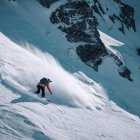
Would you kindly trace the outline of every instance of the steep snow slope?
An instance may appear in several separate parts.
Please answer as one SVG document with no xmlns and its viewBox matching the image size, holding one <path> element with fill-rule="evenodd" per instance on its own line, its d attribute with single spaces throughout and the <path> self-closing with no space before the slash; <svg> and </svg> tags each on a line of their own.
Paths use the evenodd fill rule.
<svg viewBox="0 0 140 140">
<path fill-rule="evenodd" d="M 139 75 L 139 59 L 136 53 L 136 49 L 133 48 L 134 51 L 132 51 L 132 48 L 128 46 L 126 49 L 126 45 L 111 38 L 103 33 L 100 32 L 101 38 L 105 44 L 107 48 L 115 54 L 117 54 L 120 59 L 125 62 L 131 71 L 132 72 L 132 76 L 134 80 L 135 81 L 131 82 L 121 79 L 117 73 L 117 71 L 114 71 L 114 67 L 116 67 L 115 63 L 111 60 L 109 59 L 105 60 L 105 61 L 101 67 L 100 71 L 99 71 L 102 76 L 105 77 L 107 82 L 103 82 L 105 83 L 102 85 L 109 87 L 110 92 L 109 90 L 108 94 L 110 99 L 114 101 L 120 106 L 125 109 L 131 112 L 132 113 L 139 115 L 139 106 L 140 100 L 139 95 L 140 97 L 139 90 L 140 90 L 139 85 L 140 79 L 138 75 Z"/>
<path fill-rule="evenodd" d="M 17 139 L 30 140 L 69 140 L 74 139 L 78 140 L 93 139 L 98 139 L 125 139 L 129 140 L 134 139 L 139 139 L 140 122 L 138 117 L 132 115 L 117 107 L 113 102 L 109 101 L 105 94 L 105 90 L 98 84 L 81 72 L 74 73 L 74 77 L 69 73 L 64 70 L 55 60 L 52 56 L 48 54 L 44 54 L 39 51 L 35 50 L 27 50 L 22 48 L 13 42 L 1 33 L 0 36 L 0 55 L 1 57 L 0 62 L 1 62 L 0 71 L 1 80 L 0 87 L 0 101 L 1 99 L 0 108 L 0 136 L 2 140 L 13 140 Z M 35 83 L 32 79 L 36 79 L 45 74 L 50 74 L 51 79 L 55 79 L 52 84 L 53 92 L 52 99 L 47 93 L 47 97 L 50 97 L 52 101 L 50 104 L 33 95 L 27 90 L 33 87 Z M 60 77 L 64 74 L 64 78 L 67 83 L 66 85 L 62 78 Z M 36 76 L 36 71 L 41 74 L 37 75 Z M 68 89 L 67 84 L 70 84 Z M 49 65 L 49 71 L 47 69 Z M 51 69 L 55 67 L 55 70 Z M 54 74 L 57 72 L 58 75 Z"/>
<path fill-rule="evenodd" d="M 64 104 L 66 104 L 72 106 L 84 106 L 92 109 L 100 104 L 100 101 L 96 100 L 96 96 L 92 94 L 97 94 L 95 90 L 93 89 L 92 88 L 90 92 L 88 88 L 88 87 L 81 82 L 74 78 L 70 73 L 66 72 L 52 56 L 46 53 L 46 54 L 40 53 L 42 52 L 33 49 L 31 54 L 30 50 L 26 50 L 18 46 L 12 42 L 6 37 L 2 34 L 0 34 L 1 41 L 1 45 L 0 49 L 1 57 L 0 59 L 1 63 L 1 76 L 2 80 L 9 82 L 11 82 L 16 85 L 22 88 L 27 90 L 31 88 L 35 91 L 35 87 L 37 83 L 41 77 L 45 77 L 49 76 L 49 77 L 53 82 L 51 86 L 52 86 L 53 98 L 54 102 L 58 102 Z"/>
<path fill-rule="evenodd" d="M 138 55 L 137 54 L 137 48 L 139 48 L 140 44 L 139 39 L 140 33 L 140 29 L 139 25 L 140 21 L 139 16 L 139 10 L 140 2 L 135 0 L 133 1 L 127 1 L 123 0 L 121 1 L 127 4 L 129 4 L 134 8 L 134 15 L 136 22 L 136 32 L 135 32 L 131 29 L 127 30 L 126 28 L 125 32 L 126 31 L 125 35 L 120 32 L 117 28 L 117 24 L 113 23 L 112 22 L 108 20 L 108 16 L 105 13 L 104 17 L 105 21 L 102 20 L 99 24 L 99 29 L 103 32 L 107 34 L 117 40 L 118 40 L 123 43 L 120 47 L 115 47 L 118 46 L 114 44 L 110 44 L 112 48 L 116 50 L 116 52 L 120 52 L 118 54 L 130 70 L 132 73 L 132 77 L 134 81 L 132 83 L 127 81 L 119 80 L 116 78 L 118 80 L 113 81 L 113 87 L 110 88 L 111 92 L 108 92 L 109 94 L 110 99 L 114 100 L 118 105 L 131 112 L 140 116 L 139 108 L 140 98 L 139 99 L 140 94 L 139 89 L 140 91 L 140 84 L 139 86 L 140 80 L 140 76 L 139 78 L 140 72 L 139 66 L 140 62 L 140 59 Z M 118 13 L 120 12 L 117 5 L 112 5 L 116 2 L 107 1 L 103 1 L 101 0 L 100 2 L 105 10 L 106 7 L 114 7 L 114 10 L 112 9 L 114 12 Z M 110 77 L 110 74 L 104 73 L 105 75 Z M 109 83 L 107 83 L 102 84 L 106 87 L 105 85 Z M 103 41 L 106 45 L 107 47 L 106 41 Z M 113 12 L 110 10 L 109 10 L 109 11 Z M 113 77 L 110 78 L 113 79 Z M 102 39 L 102 34 L 101 37 Z M 110 43 L 110 38 L 109 41 Z"/>
</svg>

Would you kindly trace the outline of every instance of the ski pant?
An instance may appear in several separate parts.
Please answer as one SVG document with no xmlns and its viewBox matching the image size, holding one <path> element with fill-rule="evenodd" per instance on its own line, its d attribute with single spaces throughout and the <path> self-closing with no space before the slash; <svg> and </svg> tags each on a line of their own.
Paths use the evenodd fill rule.
<svg viewBox="0 0 140 140">
<path fill-rule="evenodd" d="M 42 92 L 42 97 L 45 97 L 45 87 L 38 85 L 37 86 L 37 91 L 35 93 L 39 94 L 41 89 Z"/>
</svg>

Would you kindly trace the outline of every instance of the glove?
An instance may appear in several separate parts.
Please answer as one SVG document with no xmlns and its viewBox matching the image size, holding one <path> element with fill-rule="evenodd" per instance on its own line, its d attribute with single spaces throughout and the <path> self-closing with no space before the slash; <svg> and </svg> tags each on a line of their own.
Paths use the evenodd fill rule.
<svg viewBox="0 0 140 140">
<path fill-rule="evenodd" d="M 52 95 L 52 91 L 50 94 Z"/>
</svg>

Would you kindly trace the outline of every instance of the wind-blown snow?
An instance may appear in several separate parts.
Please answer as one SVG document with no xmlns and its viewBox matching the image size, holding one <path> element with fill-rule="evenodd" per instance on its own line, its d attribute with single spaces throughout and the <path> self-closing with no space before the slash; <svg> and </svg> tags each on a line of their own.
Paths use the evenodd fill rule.
<svg viewBox="0 0 140 140">
<path fill-rule="evenodd" d="M 52 98 L 47 91 L 47 97 L 51 99 L 56 103 L 61 104 L 65 104 L 71 106 L 87 107 L 91 109 L 95 109 L 94 108 L 102 103 L 101 101 L 97 101 L 95 95 L 94 97 L 93 93 L 97 94 L 93 87 L 93 90 L 89 91 L 89 89 L 85 87 L 84 83 L 81 82 L 77 79 L 73 77 L 73 75 L 63 69 L 57 61 L 50 54 L 46 53 L 44 54 L 40 51 L 36 49 L 31 48 L 30 49 L 28 45 L 28 50 L 22 48 L 11 41 L 5 36 L 1 33 L 0 34 L 1 41 L 0 46 L 1 44 L 0 50 L 1 58 L 0 58 L 2 63 L 1 74 L 2 80 L 9 82 L 25 89 L 28 93 L 29 90 L 35 91 L 37 82 L 38 81 L 43 77 L 47 77 L 54 81 L 50 84 L 53 94 Z"/>
</svg>

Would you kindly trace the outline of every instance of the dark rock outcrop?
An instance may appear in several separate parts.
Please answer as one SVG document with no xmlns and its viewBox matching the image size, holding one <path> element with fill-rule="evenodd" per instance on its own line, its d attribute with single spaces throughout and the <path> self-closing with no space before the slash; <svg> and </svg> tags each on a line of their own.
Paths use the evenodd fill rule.
<svg viewBox="0 0 140 140">
<path fill-rule="evenodd" d="M 80 45 L 76 48 L 76 52 L 77 54 L 81 59 L 84 62 L 89 66 L 93 68 L 94 70 L 98 71 L 98 66 L 102 61 L 102 57 L 106 55 L 107 55 L 107 51 L 105 47 L 100 38 L 99 31 L 98 33 L 97 27 L 98 23 L 96 18 L 93 14 L 92 10 L 88 4 L 85 0 L 81 0 L 77 1 L 70 1 L 63 5 L 62 5 L 52 13 L 50 19 L 53 24 L 56 24 L 61 23 L 58 28 L 62 31 L 66 33 L 66 38 L 67 36 L 68 41 L 73 42 L 83 42 L 86 44 L 84 45 Z"/>
<path fill-rule="evenodd" d="M 120 69 L 118 70 L 120 75 L 125 78 L 126 78 L 131 81 L 132 81 L 134 80 L 130 77 L 131 73 L 131 72 L 126 66 L 122 65 L 118 68 Z"/>
<path fill-rule="evenodd" d="M 76 51 L 78 55 L 81 59 L 86 64 L 91 67 L 95 70 L 98 71 L 98 64 L 99 66 L 102 62 L 101 55 L 102 53 L 102 57 L 106 56 L 107 54 L 107 53 L 106 49 L 105 49 L 103 44 L 99 44 L 99 46 L 95 45 L 95 46 L 90 44 L 86 44 L 84 45 L 80 45 L 80 46 L 76 48 Z"/>
<path fill-rule="evenodd" d="M 140 57 L 140 48 L 137 48 L 137 52 Z"/>
<path fill-rule="evenodd" d="M 104 18 L 102 16 L 102 14 L 105 14 L 105 12 L 102 6 L 99 2 L 98 0 L 94 0 L 93 4 L 94 3 L 92 6 L 93 11 L 100 15 L 104 20 Z"/>
<path fill-rule="evenodd" d="M 133 79 L 131 77 L 131 72 L 124 64 L 121 60 L 122 59 L 119 59 L 117 55 L 113 54 L 111 54 L 110 57 L 112 57 L 117 65 L 118 67 L 118 71 L 120 75 L 121 76 L 128 79 L 128 80 L 133 81 Z"/>
<path fill-rule="evenodd" d="M 115 13 L 114 15 L 114 13 L 110 14 L 112 13 L 107 13 L 107 12 L 109 9 L 109 7 L 106 7 L 106 11 L 104 8 L 104 5 L 100 5 L 102 4 L 97 0 L 94 0 L 92 7 L 93 11 L 100 15 L 103 19 L 104 19 L 103 15 L 106 14 L 113 23 L 118 22 L 120 23 L 120 26 L 118 26 L 118 30 L 122 32 L 124 34 L 125 34 L 125 30 L 127 30 L 123 27 L 125 27 L 129 30 L 131 27 L 134 31 L 135 32 L 136 32 L 136 28 L 134 16 L 134 8 L 122 2 L 120 1 L 122 0 L 113 0 L 116 4 L 116 6 L 120 9 L 120 13 L 119 14 Z"/>
<path fill-rule="evenodd" d="M 120 16 L 122 23 L 128 28 L 126 29 L 132 28 L 133 28 L 133 29 L 136 33 L 136 29 L 134 17 L 134 11 L 133 7 L 130 6 L 121 2 L 121 8 L 120 6 L 121 12 Z"/>
<path fill-rule="evenodd" d="M 50 21 L 54 24 L 58 24 L 58 28 L 62 31 L 66 33 L 66 37 L 68 41 L 72 42 L 81 43 L 81 45 L 77 46 L 76 51 L 77 54 L 84 63 L 92 68 L 96 71 L 98 71 L 99 66 L 102 62 L 104 57 L 107 56 L 112 58 L 115 62 L 118 67 L 118 71 L 121 76 L 128 79 L 128 80 L 133 81 L 131 77 L 130 78 L 131 73 L 129 69 L 127 68 L 119 57 L 111 52 L 110 51 L 108 52 L 102 41 L 101 41 L 99 33 L 97 29 L 98 23 L 96 16 L 95 18 L 95 13 L 99 14 L 103 19 L 102 15 L 106 14 L 106 12 L 98 0 L 93 0 L 93 5 L 91 6 L 84 0 L 79 0 L 73 1 L 69 0 L 64 4 L 62 5 L 53 12 L 52 13 L 50 17 Z M 117 28 L 124 34 L 125 34 L 125 27 L 124 29 L 125 25 L 128 29 L 132 27 L 135 32 L 135 26 L 133 18 L 134 14 L 134 9 L 129 6 L 125 4 L 122 3 L 121 0 L 114 0 L 120 7 L 121 14 L 120 15 L 116 15 L 116 14 L 109 15 L 110 20 L 115 24 L 116 20 L 122 24 L 120 24 L 121 26 Z M 108 8 L 105 10 L 109 10 Z"/>
<path fill-rule="evenodd" d="M 16 0 L 9 0 L 9 2 L 16 2 Z"/>
<path fill-rule="evenodd" d="M 40 3 L 45 7 L 49 8 L 51 4 L 59 0 L 39 0 Z"/>
</svg>

